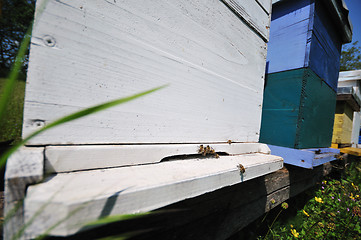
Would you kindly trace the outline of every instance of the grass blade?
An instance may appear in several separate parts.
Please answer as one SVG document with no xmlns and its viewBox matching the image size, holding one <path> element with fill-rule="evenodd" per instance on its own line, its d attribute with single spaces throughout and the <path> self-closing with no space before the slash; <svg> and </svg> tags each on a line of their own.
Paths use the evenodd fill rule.
<svg viewBox="0 0 361 240">
<path fill-rule="evenodd" d="M 0 167 L 4 166 L 8 157 L 32 138 L 49 129 L 62 124 L 81 118 L 100 111 L 113 107 L 117 105 L 122 104 L 143 96 L 151 93 L 161 89 L 168 85 L 164 85 L 159 87 L 155 88 L 136 94 L 123 98 L 118 99 L 102 104 L 98 105 L 82 110 L 61 118 L 53 122 L 34 132 L 20 142 L 16 144 L 3 154 L 0 159 Z"/>
<path fill-rule="evenodd" d="M 98 227 L 102 225 L 108 224 L 120 221 L 122 221 L 145 216 L 151 214 L 150 212 L 147 212 L 143 213 L 131 214 L 117 215 L 104 217 L 92 222 L 89 223 L 85 226 L 88 227 Z"/>
</svg>

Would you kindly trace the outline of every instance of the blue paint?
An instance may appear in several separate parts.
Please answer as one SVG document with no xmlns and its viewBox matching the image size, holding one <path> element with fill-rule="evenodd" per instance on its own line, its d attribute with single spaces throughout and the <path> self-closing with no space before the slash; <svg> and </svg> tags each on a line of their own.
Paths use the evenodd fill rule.
<svg viewBox="0 0 361 240">
<path fill-rule="evenodd" d="M 328 148 L 308 149 L 295 149 L 277 146 L 272 145 L 268 145 L 271 151 L 271 155 L 276 155 L 281 157 L 284 159 L 284 163 L 305 168 L 312 169 L 312 168 L 337 159 L 335 156 L 341 152 L 337 149 Z"/>
<path fill-rule="evenodd" d="M 329 13 L 321 3 L 320 1 L 309 0 L 289 1 L 291 0 L 278 3 L 273 5 L 271 26 L 270 31 L 270 40 L 268 45 L 267 68 L 267 73 L 273 73 L 302 68 L 309 67 L 337 93 L 337 84 L 339 68 L 339 61 L 342 42 L 340 34 Z"/>
</svg>

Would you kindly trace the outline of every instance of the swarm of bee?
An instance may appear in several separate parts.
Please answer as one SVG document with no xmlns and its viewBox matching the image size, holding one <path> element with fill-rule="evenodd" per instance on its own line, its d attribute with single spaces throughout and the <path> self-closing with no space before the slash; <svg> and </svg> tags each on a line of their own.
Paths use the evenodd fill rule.
<svg viewBox="0 0 361 240">
<path fill-rule="evenodd" d="M 208 145 L 205 147 L 202 145 L 200 145 L 198 151 L 198 153 L 203 155 L 204 156 L 208 155 L 212 155 L 217 158 L 219 158 L 219 156 L 215 151 L 213 148 Z"/>
</svg>

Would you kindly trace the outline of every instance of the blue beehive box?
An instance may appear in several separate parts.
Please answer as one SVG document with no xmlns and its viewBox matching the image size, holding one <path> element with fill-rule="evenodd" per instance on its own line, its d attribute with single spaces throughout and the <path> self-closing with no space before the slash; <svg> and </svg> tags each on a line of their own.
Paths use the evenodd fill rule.
<svg viewBox="0 0 361 240">
<path fill-rule="evenodd" d="M 267 60 L 267 74 L 265 87 L 260 137 L 260 142 L 286 147 L 299 149 L 327 147 L 331 146 L 332 133 L 340 59 L 340 55 L 342 44 L 351 41 L 352 35 L 352 25 L 348 18 L 348 11 L 343 0 L 296 0 L 274 0 Z"/>
<path fill-rule="evenodd" d="M 342 0 L 274 0 L 273 4 L 270 34 L 270 39 L 268 47 L 267 68 L 267 73 L 273 73 L 302 68 L 310 68 L 337 93 L 337 84 L 340 61 L 339 63 L 341 48 L 343 43 L 350 42 L 352 37 L 352 26 L 348 16 L 348 9 Z"/>
</svg>

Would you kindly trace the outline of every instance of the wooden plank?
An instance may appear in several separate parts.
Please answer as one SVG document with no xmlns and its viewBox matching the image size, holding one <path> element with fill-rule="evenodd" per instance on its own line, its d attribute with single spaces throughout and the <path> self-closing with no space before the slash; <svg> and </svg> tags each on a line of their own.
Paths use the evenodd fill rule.
<svg viewBox="0 0 361 240">
<path fill-rule="evenodd" d="M 273 5 L 272 14 L 270 34 L 270 40 L 268 44 L 267 64 L 267 73 L 273 73 L 306 67 L 305 62 L 307 51 L 306 53 L 309 38 L 308 34 L 310 21 L 312 21 L 313 8 L 313 4 L 311 4 L 310 0 L 304 0 L 300 1 L 285 1 L 278 3 L 280 4 Z"/>
<path fill-rule="evenodd" d="M 204 194 L 226 186 L 230 186 L 245 181 L 273 172 L 283 167 L 282 158 L 258 153 L 232 156 L 223 156 L 219 158 L 197 159 L 172 161 L 146 165 L 68 173 L 59 174 L 50 177 L 42 183 L 29 187 L 25 201 L 25 218 L 28 222 L 39 208 L 45 206 L 44 210 L 38 215 L 25 231 L 34 238 L 62 219 L 67 219 L 51 231 L 51 235 L 65 236 L 79 231 L 87 222 L 98 219 L 105 212 L 110 215 L 149 211 L 179 201 Z M 243 164 L 245 173 L 240 172 L 238 165 Z M 108 201 L 113 201 L 110 207 Z"/>
<path fill-rule="evenodd" d="M 332 138 L 332 132 L 334 121 L 334 117 L 337 93 L 331 88 L 310 69 L 308 68 L 306 71 L 305 79 L 306 83 L 304 90 L 304 94 L 302 98 L 304 99 L 304 107 L 299 119 L 299 123 L 300 127 L 299 132 L 299 138 L 296 147 L 301 149 L 310 148 L 326 148 L 330 147 Z"/>
<path fill-rule="evenodd" d="M 74 1 L 66 2 L 51 0 L 37 21 L 32 36 L 24 115 L 24 136 L 44 125 L 64 115 L 97 104 L 169 83 L 168 87 L 160 91 L 129 103 L 61 126 L 48 131 L 31 140 L 28 145 L 143 143 L 181 143 L 226 142 L 230 139 L 234 142 L 258 142 L 262 100 L 266 51 L 266 43 L 222 2 L 202 0 L 192 1 L 118 1 Z M 38 6 L 43 1 L 37 1 Z"/>
<path fill-rule="evenodd" d="M 321 3 L 317 0 L 313 27 L 312 32 L 310 55 L 309 63 L 309 67 L 320 77 L 337 93 L 337 86 L 340 64 L 341 49 L 342 45 L 341 35 L 336 26 L 333 22 L 332 18 L 329 13 Z"/>
<path fill-rule="evenodd" d="M 267 42 L 269 37 L 269 32 L 268 30 L 270 26 L 270 14 L 269 10 L 270 6 L 270 0 L 263 0 L 259 1 L 255 0 L 223 0 L 231 9 L 235 11 L 235 13 L 239 16 L 249 24 L 251 28 L 255 29 L 260 36 Z M 264 8 L 268 6 L 268 10 Z"/>
<path fill-rule="evenodd" d="M 285 163 L 297 166 L 304 168 L 312 169 L 313 167 L 313 161 L 315 157 L 315 152 L 311 151 L 306 151 L 290 148 L 271 145 L 267 145 L 270 147 L 271 151 L 272 154 L 280 156 L 284 159 L 284 163 Z"/>
<path fill-rule="evenodd" d="M 5 176 L 5 197 L 4 214 L 8 219 L 3 224 L 4 239 L 15 239 L 16 234 L 20 231 L 24 223 L 24 211 L 22 203 L 26 192 L 27 186 L 33 184 L 40 182 L 44 176 L 44 147 L 39 147 L 35 148 L 22 148 L 10 156 L 7 161 Z M 23 236 L 16 239 L 24 239 L 27 237 Z"/>
<path fill-rule="evenodd" d="M 351 106 L 345 101 L 337 101 L 336 107 L 336 111 L 334 124 L 332 141 L 333 143 L 342 144 L 351 144 L 352 125 L 353 123 L 353 110 Z"/>
<path fill-rule="evenodd" d="M 275 145 L 289 147 L 294 147 L 295 143 L 295 139 L 297 131 L 296 127 L 299 114 L 299 109 L 301 96 L 303 72 L 302 70 L 297 70 L 293 71 L 288 71 L 283 73 L 269 74 L 267 75 L 264 93 L 263 109 L 262 116 L 261 127 L 260 142 Z"/>
<path fill-rule="evenodd" d="M 290 197 L 293 197 L 309 188 L 313 186 L 332 170 L 331 164 L 326 164 L 311 170 L 289 166 L 278 171 L 243 183 L 228 187 L 194 198 L 189 199 L 158 209 L 160 212 L 150 216 L 107 226 L 81 233 L 71 236 L 71 239 L 80 239 L 99 238 L 104 237 L 104 234 L 119 234 L 123 232 L 129 232 L 147 229 L 146 233 L 141 233 L 134 238 L 137 239 L 193 239 L 205 239 L 214 240 L 227 239 L 235 233 L 249 224 L 265 212 L 277 206 Z M 271 204 L 271 199 L 275 200 L 275 204 Z"/>
<path fill-rule="evenodd" d="M 174 158 L 191 157 L 197 154 L 201 156 L 198 151 L 201 146 L 198 144 L 159 144 L 155 145 L 97 145 L 75 146 L 47 146 L 45 149 L 45 169 L 46 173 L 65 172 L 104 168 L 144 164 L 157 163 L 164 161 L 170 157 Z M 270 151 L 266 144 L 252 143 L 235 143 L 227 144 L 212 144 L 208 145 L 220 154 L 227 154 L 231 155 L 253 153 L 260 153 L 269 154 Z M 208 146 L 205 143 L 204 147 Z"/>
<path fill-rule="evenodd" d="M 341 150 L 329 148 L 307 149 L 302 149 L 302 150 L 277 146 L 269 145 L 272 154 L 280 156 L 284 159 L 284 163 L 289 164 L 300 167 L 311 169 L 315 167 L 331 161 L 337 160 L 337 156 L 338 156 Z"/>
<path fill-rule="evenodd" d="M 357 147 L 359 143 L 360 132 L 361 122 L 361 113 L 359 112 L 354 112 L 353 118 L 353 122 L 351 138 L 352 147 Z"/>
<path fill-rule="evenodd" d="M 313 148 L 326 148 L 330 146 L 332 137 L 332 131 L 336 99 L 336 93 L 309 68 L 300 69 L 270 74 L 267 77 L 267 82 L 265 87 L 260 142 L 280 146 L 300 149 Z"/>
<path fill-rule="evenodd" d="M 272 7 L 272 2 L 267 0 L 256 0 L 256 1 L 270 16 Z"/>
<path fill-rule="evenodd" d="M 361 156 L 361 150 L 360 148 L 348 147 L 344 147 L 346 148 L 342 148 L 339 150 L 343 153 L 350 154 L 350 155 L 359 156 L 357 157 Z"/>
</svg>

